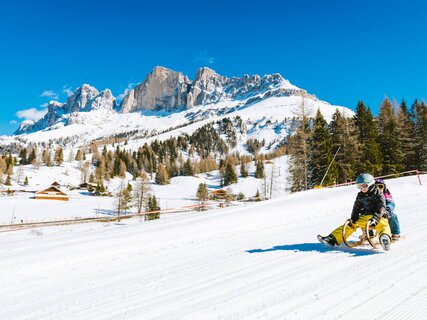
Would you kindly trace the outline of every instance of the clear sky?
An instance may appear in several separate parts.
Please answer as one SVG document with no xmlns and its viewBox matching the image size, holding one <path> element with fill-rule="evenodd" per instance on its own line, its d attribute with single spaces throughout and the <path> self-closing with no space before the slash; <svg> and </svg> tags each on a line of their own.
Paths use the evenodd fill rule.
<svg viewBox="0 0 427 320">
<path fill-rule="evenodd" d="M 230 0 L 202 1 L 87 0 L 35 1 L 2 1 L 0 8 L 0 134 L 10 134 L 17 129 L 19 122 L 43 112 L 46 103 L 53 98 L 65 103 L 69 91 L 87 83 L 101 90 L 109 87 L 117 97 L 128 87 L 140 83 L 155 66 L 161 65 L 183 73 L 193 79 L 197 68 L 207 66 L 226 76 L 240 76 L 250 74 L 280 73 L 294 84 L 315 94 L 322 100 L 354 109 L 358 100 L 363 100 L 377 114 L 379 105 L 385 96 L 412 103 L 415 98 L 427 99 L 427 22 L 427 6 L 424 1 L 370 0 L 328 0 L 234 1 Z"/>
</svg>

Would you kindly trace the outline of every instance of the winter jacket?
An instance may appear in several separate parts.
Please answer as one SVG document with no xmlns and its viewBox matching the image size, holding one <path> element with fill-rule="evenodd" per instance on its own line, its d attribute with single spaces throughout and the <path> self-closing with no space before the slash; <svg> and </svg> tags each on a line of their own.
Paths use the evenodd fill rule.
<svg viewBox="0 0 427 320">
<path fill-rule="evenodd" d="M 383 186 L 383 193 L 385 198 L 386 204 L 386 209 L 388 212 L 388 218 L 393 215 L 393 211 L 395 207 L 395 203 L 393 199 L 392 195 L 385 182 L 383 179 L 378 178 L 376 179 L 375 180 L 375 184 L 382 184 Z"/>
<path fill-rule="evenodd" d="M 368 215 L 372 214 L 375 219 L 379 220 L 386 211 L 386 207 L 385 198 L 382 192 L 375 185 L 371 185 L 366 193 L 360 191 L 357 196 L 352 210 L 351 219 L 353 222 L 357 221 L 360 215 Z"/>
</svg>

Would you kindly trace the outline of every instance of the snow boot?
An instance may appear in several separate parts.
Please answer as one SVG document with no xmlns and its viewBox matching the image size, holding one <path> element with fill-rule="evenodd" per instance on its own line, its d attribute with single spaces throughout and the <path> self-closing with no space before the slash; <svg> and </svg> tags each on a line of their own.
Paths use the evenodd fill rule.
<svg viewBox="0 0 427 320">
<path fill-rule="evenodd" d="M 317 236 L 318 241 L 330 247 L 337 245 L 337 242 L 334 236 L 331 235 L 324 237 L 320 235 Z"/>
<path fill-rule="evenodd" d="M 400 234 L 392 234 L 392 241 L 398 241 L 400 238 L 401 237 Z"/>
<path fill-rule="evenodd" d="M 389 251 L 390 249 L 390 245 L 391 241 L 390 237 L 386 234 L 382 234 L 379 239 L 379 240 L 384 251 Z"/>
</svg>

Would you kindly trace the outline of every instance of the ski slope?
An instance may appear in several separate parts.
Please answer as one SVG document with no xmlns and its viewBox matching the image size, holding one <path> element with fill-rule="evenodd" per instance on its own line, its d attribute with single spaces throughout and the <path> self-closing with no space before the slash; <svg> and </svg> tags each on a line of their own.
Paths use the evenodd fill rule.
<svg viewBox="0 0 427 320">
<path fill-rule="evenodd" d="M 421 176 L 423 186 L 419 185 L 416 176 L 387 180 L 396 202 L 396 210 L 406 239 L 393 244 L 389 252 L 340 247 L 334 250 L 327 249 L 316 240 L 317 233 L 326 234 L 349 217 L 357 191 L 354 186 L 307 191 L 260 203 L 199 213 L 189 213 L 166 216 L 157 221 L 145 222 L 136 220 L 113 224 L 92 224 L 64 227 L 41 228 L 0 234 L 0 264 L 2 268 L 0 279 L 0 319 L 89 319 L 93 320 L 104 319 L 310 319 L 424 319 L 427 312 L 427 245 L 426 236 L 427 176 Z"/>
</svg>

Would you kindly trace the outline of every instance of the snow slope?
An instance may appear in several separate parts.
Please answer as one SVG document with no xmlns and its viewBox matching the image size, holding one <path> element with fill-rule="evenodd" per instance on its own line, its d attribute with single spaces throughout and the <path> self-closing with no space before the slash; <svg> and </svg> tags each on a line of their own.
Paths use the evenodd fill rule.
<svg viewBox="0 0 427 320">
<path fill-rule="evenodd" d="M 326 234 L 348 218 L 357 192 L 354 186 L 315 190 L 289 195 L 269 201 L 241 207 L 163 217 L 159 220 L 150 222 L 128 221 L 118 224 L 91 224 L 75 226 L 44 228 L 0 234 L 0 263 L 2 270 L 0 281 L 0 319 L 115 319 L 386 319 L 424 319 L 427 312 L 427 277 L 427 244 L 425 240 L 427 195 L 427 176 L 422 176 L 423 186 L 419 186 L 417 177 L 409 177 L 387 180 L 397 204 L 396 210 L 406 239 L 392 245 L 391 251 L 385 253 L 362 248 L 329 250 L 316 241 L 317 233 Z"/>
<path fill-rule="evenodd" d="M 12 177 L 12 187 L 0 185 L 0 191 L 9 189 L 32 191 L 27 193 L 21 192 L 11 196 L 0 195 L 0 225 L 4 224 L 34 222 L 80 218 L 111 216 L 117 214 L 115 197 L 101 197 L 90 195 L 87 191 L 79 190 L 70 190 L 66 187 L 77 187 L 81 182 L 81 174 L 78 161 L 65 162 L 60 166 L 47 167 L 43 166 L 36 170 L 33 165 L 22 166 L 20 184 L 17 183 L 20 167 L 15 167 L 15 173 Z M 200 183 L 206 183 L 210 190 L 221 189 L 221 175 L 218 170 L 205 174 L 200 174 L 196 177 L 185 176 L 173 177 L 169 185 L 158 185 L 152 182 L 151 187 L 162 209 L 178 208 L 198 203 L 196 196 L 197 189 Z M 274 183 L 271 195 L 273 199 L 287 193 L 286 186 L 287 186 L 288 170 L 287 155 L 273 160 L 271 164 L 265 163 L 266 182 L 270 188 L 270 179 L 273 170 Z M 226 187 L 234 194 L 243 193 L 246 198 L 255 196 L 258 189 L 263 195 L 264 180 L 254 178 L 255 166 L 252 161 L 248 166 L 249 178 L 238 178 L 238 182 Z M 57 182 L 61 185 L 61 189 L 70 196 L 70 201 L 34 200 L 34 191 L 40 191 L 50 186 L 53 182 Z M 105 182 L 106 187 L 115 196 L 119 189 L 122 179 L 117 178 Z M 135 182 L 130 174 L 127 174 L 127 178 L 123 180 L 123 184 L 131 183 L 135 188 Z M 21 185 L 26 176 L 30 182 L 28 186 Z M 135 214 L 136 208 L 132 207 L 129 212 Z M 236 165 L 236 173 L 241 169 Z"/>
</svg>

